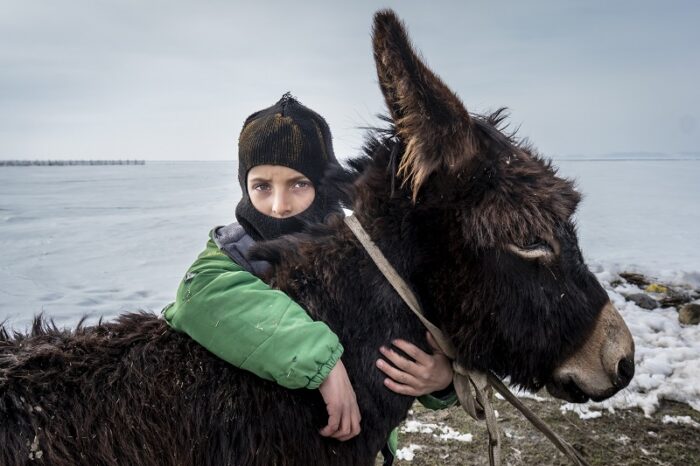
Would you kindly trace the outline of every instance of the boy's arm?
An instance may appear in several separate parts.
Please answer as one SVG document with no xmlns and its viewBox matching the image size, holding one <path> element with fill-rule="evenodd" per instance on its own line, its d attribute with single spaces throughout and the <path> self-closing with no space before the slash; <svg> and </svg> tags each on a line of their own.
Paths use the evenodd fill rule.
<svg viewBox="0 0 700 466">
<path fill-rule="evenodd" d="M 171 327 L 188 335 L 218 357 L 236 366 L 249 371 L 264 379 L 271 380 L 287 388 L 318 388 L 341 356 L 343 349 L 337 337 L 325 323 L 312 320 L 302 308 L 281 291 L 273 289 L 230 259 L 210 239 L 205 250 L 188 270 L 177 291 L 176 301 L 162 312 Z"/>
</svg>

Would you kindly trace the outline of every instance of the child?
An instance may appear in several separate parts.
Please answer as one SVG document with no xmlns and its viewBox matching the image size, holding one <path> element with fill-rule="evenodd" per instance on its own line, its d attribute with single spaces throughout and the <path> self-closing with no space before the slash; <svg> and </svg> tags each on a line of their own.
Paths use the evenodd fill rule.
<svg viewBox="0 0 700 466">
<path fill-rule="evenodd" d="M 189 269 L 178 289 L 176 301 L 164 309 L 164 316 L 172 328 L 186 333 L 214 354 L 234 365 L 288 388 L 319 389 L 327 407 L 329 422 L 319 433 L 344 441 L 360 433 L 360 414 L 354 393 L 341 359 L 343 348 L 337 337 L 325 323 L 312 320 L 301 307 L 280 291 L 272 289 L 260 279 L 269 264 L 247 260 L 247 252 L 256 241 L 273 239 L 283 234 L 299 232 L 306 221 L 319 222 L 330 213 L 340 211 L 339 201 L 316 189 L 328 164 L 336 164 L 328 125 L 320 115 L 286 94 L 276 103 L 247 117 L 240 135 L 238 179 L 242 190 L 242 198 L 235 211 L 238 223 L 212 229 L 207 247 Z M 414 362 L 389 349 L 382 348 L 383 355 L 398 367 L 393 367 L 382 360 L 376 365 L 388 375 L 386 386 L 399 393 L 418 396 L 447 388 L 452 377 L 449 361 L 441 354 L 429 355 L 408 342 L 398 341 L 394 344 L 414 357 Z M 436 407 L 454 403 L 454 396 L 446 402 L 431 403 Z"/>
</svg>

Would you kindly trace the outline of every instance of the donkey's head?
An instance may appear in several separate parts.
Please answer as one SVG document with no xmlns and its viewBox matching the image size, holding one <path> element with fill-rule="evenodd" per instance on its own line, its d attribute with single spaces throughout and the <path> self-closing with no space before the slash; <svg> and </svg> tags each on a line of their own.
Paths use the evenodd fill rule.
<svg viewBox="0 0 700 466">
<path fill-rule="evenodd" d="M 469 114 L 460 100 L 415 54 L 403 26 L 392 11 L 380 11 L 375 17 L 373 43 L 379 82 L 393 121 L 396 138 L 375 141 L 372 165 L 357 182 L 356 212 L 391 209 L 414 227 L 412 234 L 421 241 L 423 275 L 411 278 L 433 317 L 453 340 L 462 363 L 468 367 L 493 370 L 530 389 L 546 385 L 553 395 L 573 401 L 607 398 L 628 384 L 634 372 L 632 336 L 604 291 L 583 261 L 572 219 L 580 198 L 570 181 L 557 177 L 551 165 L 538 157 L 533 149 L 504 134 L 499 128 L 503 118 L 500 112 L 485 118 Z"/>
</svg>

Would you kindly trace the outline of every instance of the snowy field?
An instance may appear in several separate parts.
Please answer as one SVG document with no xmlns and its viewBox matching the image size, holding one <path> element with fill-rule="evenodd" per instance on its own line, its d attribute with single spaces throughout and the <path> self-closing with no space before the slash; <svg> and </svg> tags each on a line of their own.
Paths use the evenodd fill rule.
<svg viewBox="0 0 700 466">
<path fill-rule="evenodd" d="M 149 162 L 144 166 L 0 167 L 0 319 L 16 329 L 24 329 L 35 315 L 42 312 L 61 325 L 74 325 L 82 316 L 111 318 L 123 311 L 142 309 L 158 311 L 173 298 L 181 276 L 206 243 L 209 228 L 232 221 L 239 193 L 234 162 Z M 661 398 L 685 402 L 700 411 L 700 326 L 681 327 L 675 310 L 642 310 L 621 295 L 630 290 L 610 286 L 620 270 L 638 271 L 659 279 L 700 287 L 700 207 L 700 157 L 669 161 L 651 160 L 600 160 L 583 158 L 554 160 L 562 175 L 575 178 L 585 197 L 578 214 L 579 234 L 584 255 L 630 326 L 637 346 L 637 374 L 630 387 L 602 405 L 604 410 L 637 406 L 651 414 Z M 564 405 L 563 409 L 577 410 L 581 416 L 594 416 L 601 405 L 583 408 Z"/>
</svg>

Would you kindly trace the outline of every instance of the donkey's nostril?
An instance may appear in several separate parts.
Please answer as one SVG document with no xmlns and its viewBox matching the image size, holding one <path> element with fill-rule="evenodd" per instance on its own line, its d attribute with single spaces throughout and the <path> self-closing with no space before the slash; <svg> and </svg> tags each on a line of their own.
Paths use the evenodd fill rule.
<svg viewBox="0 0 700 466">
<path fill-rule="evenodd" d="M 626 387 L 634 376 L 635 368 L 633 359 L 630 357 L 625 357 L 619 361 L 617 369 L 617 378 L 615 386 L 620 389 Z"/>
</svg>

